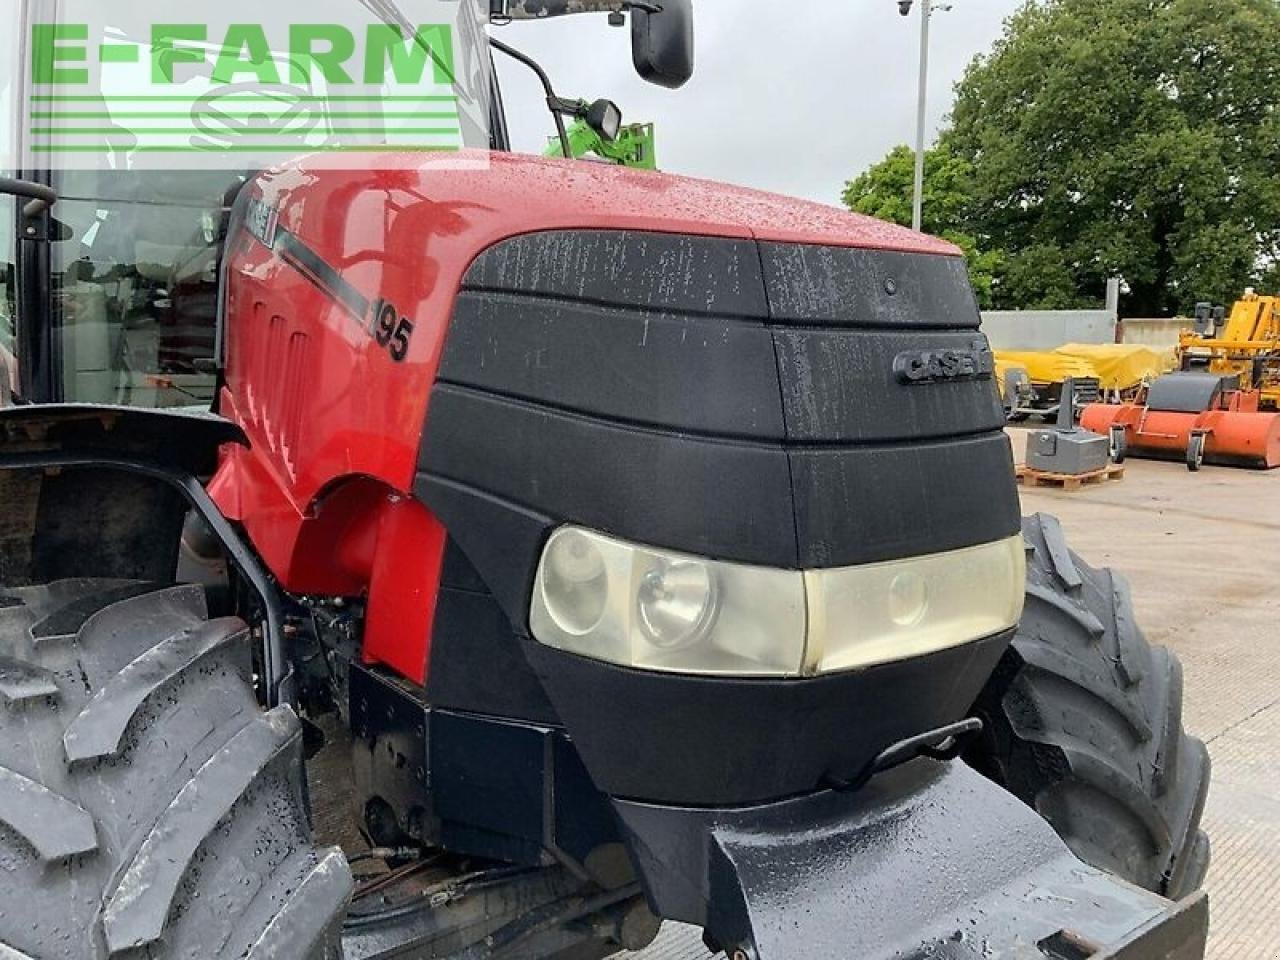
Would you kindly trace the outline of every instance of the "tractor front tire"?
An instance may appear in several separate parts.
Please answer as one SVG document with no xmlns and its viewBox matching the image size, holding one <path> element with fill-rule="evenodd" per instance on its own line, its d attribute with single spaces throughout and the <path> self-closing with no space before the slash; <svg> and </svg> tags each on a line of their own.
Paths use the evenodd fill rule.
<svg viewBox="0 0 1280 960">
<path fill-rule="evenodd" d="M 973 765 L 1040 812 L 1081 860 L 1174 900 L 1201 886 L 1211 853 L 1208 838 L 1199 826 L 1209 785 L 1210 761 L 1203 743 L 1184 732 L 1181 717 L 1183 687 L 1181 664 L 1166 648 L 1149 646 L 1136 622 L 1126 581 L 1108 568 L 1092 569 L 1069 550 L 1057 518 L 1039 514 L 1023 520 L 1028 565 L 1025 609 L 1013 641 L 974 709 L 984 721 L 984 734 L 966 756 Z"/>
<path fill-rule="evenodd" d="M 238 618 L 208 619 L 202 588 L 79 579 L 0 591 L 0 956 L 9 960 L 98 960 L 109 957 L 330 960 L 341 955 L 341 925 L 351 888 L 351 874 L 341 851 L 314 848 L 303 795 L 300 722 L 288 706 L 262 711 L 251 687 L 250 632 Z"/>
</svg>

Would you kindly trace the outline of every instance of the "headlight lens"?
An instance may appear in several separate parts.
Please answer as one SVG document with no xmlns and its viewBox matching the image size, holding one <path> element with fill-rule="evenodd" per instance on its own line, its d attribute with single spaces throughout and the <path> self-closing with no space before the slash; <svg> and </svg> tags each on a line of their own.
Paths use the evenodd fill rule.
<svg viewBox="0 0 1280 960">
<path fill-rule="evenodd" d="M 717 591 L 713 572 L 706 563 L 693 560 L 660 560 L 644 574 L 638 592 L 638 618 L 645 636 L 653 645 L 663 649 L 677 649 L 691 645 L 703 636 L 713 620 Z"/>
<path fill-rule="evenodd" d="M 710 561 L 694 556 L 632 544 L 579 528 L 562 527 L 550 536 L 537 573 L 530 616 L 531 632 L 544 644 L 602 660 L 640 668 L 695 673 L 750 675 L 783 675 L 799 673 L 803 663 L 805 637 L 804 583 L 800 572 Z M 564 574 L 566 567 L 582 573 L 575 579 Z"/>
<path fill-rule="evenodd" d="M 811 621 L 822 626 L 810 634 L 809 662 L 816 673 L 834 672 L 922 655 L 988 636 L 1015 625 L 1020 617 L 1025 593 L 1025 550 L 1021 536 L 957 550 L 880 563 L 804 572 Z"/>
<path fill-rule="evenodd" d="M 542 644 L 636 668 L 710 674 L 800 676 L 858 668 L 928 653 L 969 642 L 1015 625 L 1021 613 L 1024 592 L 1025 558 L 1021 536 L 947 552 L 880 563 L 801 572 L 721 562 L 618 540 L 589 530 L 566 525 L 550 536 L 537 572 L 530 614 L 530 631 Z"/>
<path fill-rule="evenodd" d="M 588 534 L 574 529 L 564 529 L 549 542 L 543 560 L 547 613 L 561 631 L 576 635 L 587 634 L 598 625 L 603 615 L 608 595 L 608 584 L 604 558 Z"/>
</svg>

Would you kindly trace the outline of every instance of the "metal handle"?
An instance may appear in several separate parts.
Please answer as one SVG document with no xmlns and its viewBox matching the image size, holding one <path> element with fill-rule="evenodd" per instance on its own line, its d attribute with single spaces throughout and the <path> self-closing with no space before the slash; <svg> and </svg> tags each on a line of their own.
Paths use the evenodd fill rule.
<svg viewBox="0 0 1280 960">
<path fill-rule="evenodd" d="M 0 178 L 0 194 L 5 194 L 29 198 L 29 202 L 24 205 L 22 211 L 25 218 L 34 219 L 54 204 L 58 199 L 56 191 L 46 185 L 31 181 L 9 178 Z"/>
</svg>

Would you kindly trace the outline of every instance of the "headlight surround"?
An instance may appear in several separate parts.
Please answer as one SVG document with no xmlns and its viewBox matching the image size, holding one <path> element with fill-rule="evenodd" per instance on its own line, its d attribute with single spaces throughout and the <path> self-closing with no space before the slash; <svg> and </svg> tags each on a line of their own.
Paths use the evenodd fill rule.
<svg viewBox="0 0 1280 960">
<path fill-rule="evenodd" d="M 564 525 L 548 538 L 536 575 L 530 613 L 530 631 L 542 644 L 634 668 L 699 674 L 797 676 L 855 669 L 941 650 L 999 632 L 1017 623 L 1023 602 L 1025 559 L 1021 536 L 943 553 L 843 568 L 797 571 L 723 562 L 632 543 L 578 527 Z"/>
</svg>

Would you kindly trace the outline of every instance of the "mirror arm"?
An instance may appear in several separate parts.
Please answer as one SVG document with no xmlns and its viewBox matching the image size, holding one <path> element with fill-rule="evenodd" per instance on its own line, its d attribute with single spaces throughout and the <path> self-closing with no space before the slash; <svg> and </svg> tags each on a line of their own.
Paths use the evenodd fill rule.
<svg viewBox="0 0 1280 960">
<path fill-rule="evenodd" d="M 555 93 L 548 75 L 534 59 L 523 53 L 490 36 L 489 43 L 493 48 L 531 69 L 538 78 L 544 90 L 548 106 L 555 122 L 563 154 L 566 159 L 573 159 L 566 128 L 561 114 L 554 104 L 562 102 Z"/>
<path fill-rule="evenodd" d="M 547 99 L 548 107 L 554 112 L 579 118 L 585 114 L 587 105 L 583 100 L 570 100 L 556 96 Z"/>
</svg>

